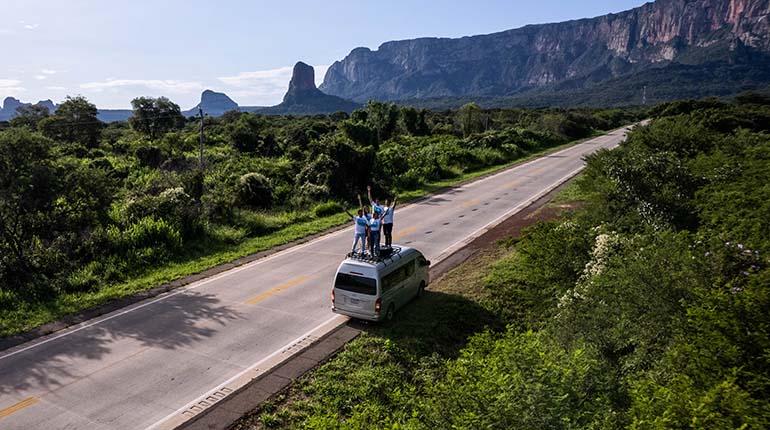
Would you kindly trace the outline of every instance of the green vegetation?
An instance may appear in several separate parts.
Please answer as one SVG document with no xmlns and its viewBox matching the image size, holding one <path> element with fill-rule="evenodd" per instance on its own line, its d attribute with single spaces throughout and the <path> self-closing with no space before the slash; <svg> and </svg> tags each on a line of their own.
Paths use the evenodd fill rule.
<svg viewBox="0 0 770 430">
<path fill-rule="evenodd" d="M 572 194 L 585 199 L 574 212 L 560 220 L 542 222 L 529 229 L 520 240 L 505 241 L 493 256 L 470 262 L 430 288 L 427 297 L 406 309 L 395 324 L 371 328 L 331 361 L 303 378 L 286 394 L 240 421 L 239 428 L 363 428 L 458 429 L 501 428 L 762 429 L 770 427 L 770 199 L 770 107 L 763 98 L 744 98 L 733 105 L 712 101 L 671 103 L 657 108 L 653 124 L 637 129 L 620 148 L 591 155 L 586 171 L 560 201 Z"/>
<path fill-rule="evenodd" d="M 178 106 L 167 99 L 139 98 L 133 101 L 134 115 L 128 122 L 103 124 L 96 117 L 96 107 L 81 97 L 69 98 L 52 114 L 43 109 L 24 109 L 0 134 L 0 335 L 15 334 L 70 313 L 244 256 L 301 238 L 346 222 L 341 209 L 370 183 L 378 195 L 400 193 L 414 197 L 430 190 L 589 135 L 633 121 L 636 117 L 619 111 L 506 110 L 484 111 L 475 107 L 471 116 L 453 111 L 431 112 L 373 102 L 349 116 L 343 113 L 310 117 L 266 116 L 235 112 L 204 120 L 205 154 L 202 167 L 199 160 L 199 123 L 194 119 L 184 119 Z"/>
</svg>

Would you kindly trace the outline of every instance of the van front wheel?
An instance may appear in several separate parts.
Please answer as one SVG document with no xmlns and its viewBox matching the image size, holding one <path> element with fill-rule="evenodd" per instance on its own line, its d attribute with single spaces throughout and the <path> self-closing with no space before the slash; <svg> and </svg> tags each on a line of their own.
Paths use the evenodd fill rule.
<svg viewBox="0 0 770 430">
<path fill-rule="evenodd" d="M 385 320 L 389 322 L 390 321 L 392 321 L 394 317 L 395 309 L 394 305 L 391 303 L 388 308 L 385 316 Z"/>
</svg>

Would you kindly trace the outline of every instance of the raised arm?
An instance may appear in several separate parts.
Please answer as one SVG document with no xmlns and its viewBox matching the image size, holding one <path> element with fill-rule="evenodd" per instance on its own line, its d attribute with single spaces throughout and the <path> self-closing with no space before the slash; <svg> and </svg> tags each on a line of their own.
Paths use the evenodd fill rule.
<svg viewBox="0 0 770 430">
<path fill-rule="evenodd" d="M 363 211 L 364 206 L 362 202 L 361 195 L 359 194 L 357 196 L 358 198 L 359 206 Z"/>
<path fill-rule="evenodd" d="M 344 209 L 345 212 L 350 218 L 355 219 L 355 215 L 354 215 L 351 213 L 346 209 Z"/>
<path fill-rule="evenodd" d="M 393 200 L 392 205 L 390 207 L 391 210 L 395 210 L 397 203 L 398 198 L 396 195 Z"/>
<path fill-rule="evenodd" d="M 371 186 L 368 185 L 367 188 L 367 193 L 370 204 L 371 206 L 373 203 L 373 202 L 371 190 Z"/>
</svg>

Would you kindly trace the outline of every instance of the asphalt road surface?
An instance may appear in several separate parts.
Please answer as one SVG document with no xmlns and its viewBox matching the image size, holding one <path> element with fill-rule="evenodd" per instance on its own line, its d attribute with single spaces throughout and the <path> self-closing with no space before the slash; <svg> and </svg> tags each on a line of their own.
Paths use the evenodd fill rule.
<svg viewBox="0 0 770 430">
<path fill-rule="evenodd" d="M 337 266 L 352 244 L 352 228 L 347 228 L 273 255 L 26 344 L 0 352 L 0 429 L 142 429 L 157 426 L 186 412 L 192 402 L 274 359 L 276 354 L 305 339 L 319 326 L 333 326 L 345 321 L 330 311 L 331 282 Z M 582 157 L 601 148 L 611 148 L 624 139 L 625 128 L 395 210 L 394 243 L 416 247 L 435 263 L 455 251 L 490 226 L 497 224 L 578 172 L 583 167 Z"/>
</svg>

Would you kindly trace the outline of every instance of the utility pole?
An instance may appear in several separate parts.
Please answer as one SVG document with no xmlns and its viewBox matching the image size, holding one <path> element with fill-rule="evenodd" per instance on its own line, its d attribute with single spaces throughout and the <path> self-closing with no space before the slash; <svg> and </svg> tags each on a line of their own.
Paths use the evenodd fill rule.
<svg viewBox="0 0 770 430">
<path fill-rule="evenodd" d="M 199 104 L 200 127 L 199 125 L 199 167 L 201 171 L 203 171 L 204 165 L 203 155 L 204 151 L 204 117 L 202 108 Z"/>
</svg>

